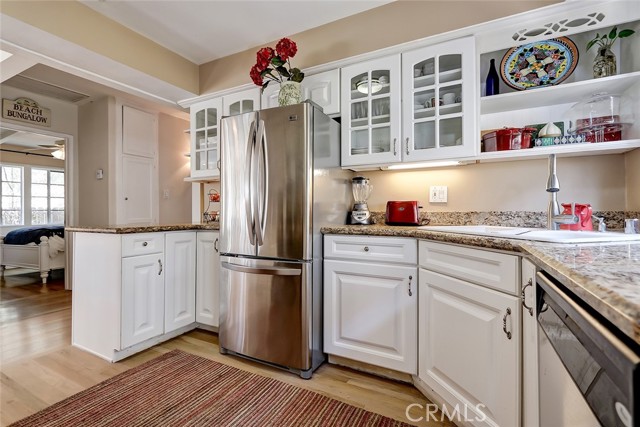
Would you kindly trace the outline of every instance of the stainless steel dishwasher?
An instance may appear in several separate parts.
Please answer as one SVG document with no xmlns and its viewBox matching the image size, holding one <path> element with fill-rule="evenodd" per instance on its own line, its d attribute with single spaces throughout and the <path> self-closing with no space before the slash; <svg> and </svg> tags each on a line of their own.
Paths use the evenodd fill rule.
<svg viewBox="0 0 640 427">
<path fill-rule="evenodd" d="M 537 272 L 537 289 L 539 374 L 539 396 L 540 426 L 585 427 L 595 426 L 614 427 L 640 427 L 639 389 L 640 381 L 640 346 L 618 331 L 597 313 L 581 305 L 573 295 L 545 272 Z"/>
</svg>

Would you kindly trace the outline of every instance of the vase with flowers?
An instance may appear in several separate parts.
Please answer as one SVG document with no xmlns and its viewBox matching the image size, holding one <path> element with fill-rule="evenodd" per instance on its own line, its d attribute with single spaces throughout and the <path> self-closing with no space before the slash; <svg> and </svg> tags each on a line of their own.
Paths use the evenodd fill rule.
<svg viewBox="0 0 640 427">
<path fill-rule="evenodd" d="M 635 31 L 630 29 L 621 30 L 620 32 L 617 31 L 617 27 L 613 27 L 608 34 L 604 34 L 601 36 L 598 32 L 595 37 L 595 38 L 588 42 L 586 48 L 588 50 L 597 45 L 597 53 L 594 59 L 593 70 L 593 76 L 596 78 L 611 76 L 617 74 L 616 58 L 611 49 L 617 39 L 628 37 L 635 33 Z"/>
<path fill-rule="evenodd" d="M 265 47 L 258 50 L 256 64 L 250 69 L 250 76 L 255 85 L 261 86 L 261 92 L 272 82 L 276 82 L 280 84 L 280 90 L 278 98 L 279 106 L 295 104 L 301 102 L 302 98 L 300 85 L 305 75 L 297 68 L 291 66 L 290 59 L 296 55 L 297 51 L 297 44 L 288 38 L 282 38 L 276 45 L 275 49 L 269 47 Z"/>
</svg>

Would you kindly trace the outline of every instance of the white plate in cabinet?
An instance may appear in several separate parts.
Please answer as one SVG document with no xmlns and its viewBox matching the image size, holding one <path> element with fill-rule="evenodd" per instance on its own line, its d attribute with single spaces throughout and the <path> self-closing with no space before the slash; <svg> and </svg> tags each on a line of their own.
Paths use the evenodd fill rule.
<svg viewBox="0 0 640 427">
<path fill-rule="evenodd" d="M 415 239 L 411 238 L 377 237 L 367 236 L 326 235 L 324 239 L 324 258 L 333 258 L 359 260 L 373 262 L 379 262 L 405 264 L 415 265 L 417 262 L 417 244 Z"/>
<path fill-rule="evenodd" d="M 519 260 L 518 256 L 464 247 L 448 244 L 436 243 L 428 241 L 419 241 L 419 266 L 426 269 L 462 279 L 515 295 L 519 294 Z"/>
<path fill-rule="evenodd" d="M 520 426 L 520 379 L 521 317 L 520 302 L 518 298 L 457 279 L 421 269 L 419 275 L 419 378 L 431 388 L 452 407 L 456 405 L 469 411 L 468 418 L 475 419 L 474 425 L 485 426 Z"/>
<path fill-rule="evenodd" d="M 324 260 L 324 349 L 327 353 L 415 375 L 417 371 L 417 308 L 416 277 L 417 271 L 416 267 L 397 266 L 330 260 Z"/>
</svg>

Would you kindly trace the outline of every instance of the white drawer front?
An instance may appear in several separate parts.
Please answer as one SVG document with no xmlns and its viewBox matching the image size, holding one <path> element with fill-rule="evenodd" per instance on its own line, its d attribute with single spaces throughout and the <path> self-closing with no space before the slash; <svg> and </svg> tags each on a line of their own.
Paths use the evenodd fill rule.
<svg viewBox="0 0 640 427">
<path fill-rule="evenodd" d="M 159 233 L 139 233 L 123 235 L 122 240 L 122 256 L 125 257 L 157 253 L 164 252 L 164 233 L 157 232 Z"/>
<path fill-rule="evenodd" d="M 324 258 L 331 258 L 361 260 L 373 262 L 381 262 L 416 265 L 417 261 L 417 240 L 410 238 L 402 238 L 367 236 L 327 235 L 324 240 Z"/>
<path fill-rule="evenodd" d="M 489 251 L 427 241 L 419 241 L 419 265 L 425 269 L 461 279 L 512 294 L 518 294 L 520 288 L 519 273 L 519 260 L 517 256 L 493 252 Z"/>
</svg>

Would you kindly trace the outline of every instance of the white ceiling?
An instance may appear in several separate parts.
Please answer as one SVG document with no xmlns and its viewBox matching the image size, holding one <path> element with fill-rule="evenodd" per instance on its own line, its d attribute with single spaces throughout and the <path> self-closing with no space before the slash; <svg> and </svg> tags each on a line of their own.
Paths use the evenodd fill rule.
<svg viewBox="0 0 640 427">
<path fill-rule="evenodd" d="M 282 1 L 260 0 L 255 1 L 239 0 L 232 1 L 224 0 L 165 0 L 161 1 L 125 0 L 81 0 L 85 5 L 195 63 L 200 64 L 235 53 L 266 44 L 278 39 L 341 19 L 391 2 L 393 0 L 294 0 Z"/>
</svg>

